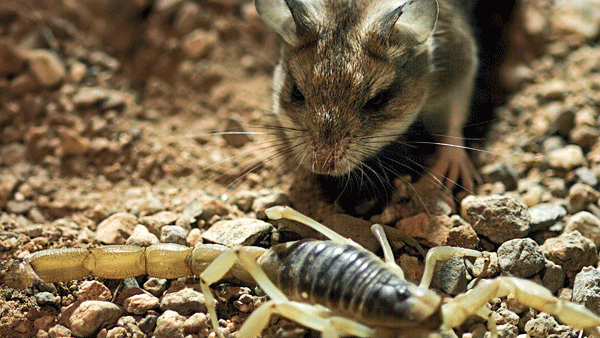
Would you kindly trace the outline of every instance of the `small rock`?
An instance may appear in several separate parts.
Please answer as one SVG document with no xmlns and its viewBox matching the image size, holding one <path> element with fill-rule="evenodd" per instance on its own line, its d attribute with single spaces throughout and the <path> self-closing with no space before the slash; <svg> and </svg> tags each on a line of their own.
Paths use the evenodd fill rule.
<svg viewBox="0 0 600 338">
<path fill-rule="evenodd" d="M 145 247 L 155 244 L 157 244 L 160 242 L 157 236 L 153 234 L 143 225 L 137 224 L 134 229 L 130 237 L 126 239 L 126 244 L 131 245 L 135 245 Z"/>
<path fill-rule="evenodd" d="M 12 213 L 19 214 L 25 214 L 31 210 L 35 205 L 35 202 L 30 201 L 26 200 L 22 201 L 10 200 L 12 201 L 8 201 L 6 207 L 7 211 Z"/>
<path fill-rule="evenodd" d="M 573 3 L 566 1 L 559 1 L 554 8 L 551 22 L 553 31 L 562 39 L 576 40 L 582 43 L 596 39 L 600 33 L 600 16 L 594 13 L 593 8 L 598 4 L 594 1 L 584 1 Z"/>
<path fill-rule="evenodd" d="M 568 233 L 576 230 L 580 232 L 583 236 L 592 240 L 597 248 L 600 247 L 600 219 L 594 215 L 586 211 L 582 211 L 570 217 L 565 226 L 564 232 Z"/>
<path fill-rule="evenodd" d="M 107 327 L 114 325 L 123 312 L 120 307 L 110 302 L 104 301 L 85 301 L 81 303 L 73 303 L 74 308 L 72 313 L 66 319 L 73 335 L 77 337 L 87 337 L 92 335 L 103 327 Z M 69 311 L 68 308 L 65 312 Z"/>
<path fill-rule="evenodd" d="M 577 303 L 584 305 L 586 308 L 598 311 L 600 308 L 600 271 L 594 267 L 586 266 L 576 275 L 573 286 L 573 291 L 572 300 Z"/>
<path fill-rule="evenodd" d="M 104 69 L 115 71 L 119 69 L 120 65 L 119 61 L 115 58 L 102 51 L 92 51 L 89 58 L 91 64 L 97 66 L 101 67 Z"/>
<path fill-rule="evenodd" d="M 25 60 L 12 44 L 3 41 L 0 45 L 0 76 L 8 76 L 17 74 L 21 72 L 25 64 Z"/>
<path fill-rule="evenodd" d="M 0 176 L 0 207 L 6 204 L 6 202 L 12 198 L 14 192 L 17 185 L 21 181 L 16 177 L 9 173 L 2 173 Z"/>
<path fill-rule="evenodd" d="M 542 202 L 544 196 L 546 192 L 545 188 L 539 184 L 528 184 L 523 194 L 521 195 L 520 200 L 523 203 L 528 207 L 534 206 Z"/>
<path fill-rule="evenodd" d="M 107 244 L 124 244 L 126 240 L 132 233 L 137 223 L 137 217 L 131 214 L 123 212 L 119 212 L 110 216 L 98 225 L 96 235 L 96 239 L 101 242 Z"/>
<path fill-rule="evenodd" d="M 71 64 L 69 71 L 69 76 L 72 82 L 77 83 L 77 84 L 81 82 L 85 76 L 87 72 L 87 68 L 86 65 L 80 62 L 76 61 Z"/>
<path fill-rule="evenodd" d="M 561 266 L 558 265 L 551 261 L 546 259 L 545 264 L 545 268 L 544 273 L 542 279 L 542 284 L 553 294 L 561 288 L 563 287 L 566 276 L 564 271 Z"/>
<path fill-rule="evenodd" d="M 160 307 L 161 311 L 172 310 L 182 315 L 190 315 L 196 312 L 206 312 L 207 310 L 204 296 L 201 291 L 195 289 L 190 287 L 184 286 L 178 283 L 173 283 L 171 287 L 165 292 L 160 301 Z"/>
<path fill-rule="evenodd" d="M 588 204 L 593 203 L 597 203 L 600 198 L 600 193 L 591 187 L 580 183 L 575 183 L 569 190 L 567 198 L 567 208 L 569 213 L 573 214 L 587 209 Z"/>
<path fill-rule="evenodd" d="M 484 166 L 480 171 L 484 182 L 489 183 L 502 182 L 508 191 L 512 191 L 517 189 L 517 177 L 513 170 L 512 170 L 504 163 L 499 162 Z"/>
<path fill-rule="evenodd" d="M 130 213 L 143 216 L 156 213 L 164 209 L 164 206 L 160 199 L 151 191 L 147 191 L 146 193 L 142 193 L 142 196 L 136 198 L 132 198 L 128 199 L 125 203 L 125 208 L 130 211 Z M 151 228 L 148 229 L 152 232 L 154 231 Z M 157 232 L 156 235 L 160 235 Z"/>
<path fill-rule="evenodd" d="M 110 290 L 103 284 L 97 281 L 86 281 L 81 284 L 80 290 L 76 294 L 78 300 L 83 301 L 91 300 L 110 301 L 112 298 L 112 294 Z"/>
<path fill-rule="evenodd" d="M 248 134 L 245 127 L 245 123 L 239 115 L 235 114 L 231 114 L 227 119 L 223 135 L 222 136 L 226 143 L 228 145 L 235 148 L 240 148 L 252 140 Z"/>
<path fill-rule="evenodd" d="M 48 334 L 50 338 L 71 338 L 72 334 L 71 330 L 64 326 L 59 324 L 58 324 L 48 329 Z"/>
<path fill-rule="evenodd" d="M 428 246 L 433 247 L 440 246 L 447 242 L 450 231 L 452 228 L 452 223 L 449 217 L 445 215 L 433 216 L 425 212 L 414 216 L 408 217 L 396 222 L 395 227 L 401 231 L 406 235 L 413 238 L 419 242 Z"/>
<path fill-rule="evenodd" d="M 564 233 L 557 237 L 549 238 L 540 247 L 546 258 L 561 266 L 569 279 L 573 278 L 580 269 L 585 266 L 596 265 L 598 261 L 598 257 L 596 253 L 596 247 L 592 241 L 582 236 L 578 230 L 568 233 Z"/>
<path fill-rule="evenodd" d="M 562 80 L 558 79 L 554 79 L 543 83 L 538 90 L 540 96 L 543 101 L 548 101 L 561 100 L 569 91 L 569 86 Z"/>
<path fill-rule="evenodd" d="M 531 219 L 531 231 L 533 232 L 549 228 L 563 218 L 567 214 L 567 210 L 563 207 L 559 205 L 547 203 L 542 203 L 529 208 L 529 212 Z"/>
<path fill-rule="evenodd" d="M 260 220 L 249 218 L 241 218 L 234 220 L 226 220 L 218 221 L 203 233 L 203 239 L 211 242 L 228 246 L 243 245 L 254 245 L 259 239 L 263 238 L 273 230 L 273 225 L 269 223 Z"/>
<path fill-rule="evenodd" d="M 152 233 L 158 236 L 161 232 L 161 228 L 166 225 L 171 225 L 175 223 L 179 217 L 179 215 L 173 212 L 169 211 L 162 211 L 148 216 L 144 216 L 139 218 L 139 223 L 144 225 Z"/>
<path fill-rule="evenodd" d="M 203 243 L 201 230 L 197 228 L 191 229 L 186 239 L 187 244 L 192 247 L 194 247 L 199 244 Z"/>
<path fill-rule="evenodd" d="M 44 315 L 34 320 L 34 326 L 37 330 L 41 330 L 48 331 L 51 325 L 55 324 L 55 320 L 54 316 L 50 315 Z M 70 329 L 69 331 L 69 337 L 70 335 Z"/>
<path fill-rule="evenodd" d="M 558 178 L 549 178 L 546 183 L 546 185 L 549 191 L 553 196 L 561 198 L 565 198 L 568 194 L 566 186 L 566 181 L 565 183 L 564 179 Z"/>
<path fill-rule="evenodd" d="M 35 295 L 36 302 L 41 306 L 47 305 L 54 306 L 58 305 L 59 301 L 59 298 L 53 294 L 49 292 L 40 292 Z"/>
<path fill-rule="evenodd" d="M 128 312 L 137 315 L 141 315 L 147 313 L 149 310 L 154 309 L 159 307 L 159 299 L 152 295 L 145 293 L 140 293 L 126 298 L 123 304 L 124 309 Z"/>
<path fill-rule="evenodd" d="M 547 337 L 554 332 L 554 328 L 558 326 L 558 324 L 554 318 L 546 314 L 541 314 L 534 319 L 528 321 L 525 325 L 525 330 L 527 333 L 528 337 L 535 338 L 543 338 Z"/>
<path fill-rule="evenodd" d="M 42 236 L 44 228 L 39 224 L 31 224 L 33 225 L 28 225 L 20 227 L 19 229 L 15 229 L 17 233 L 21 233 L 33 238 L 40 237 Z"/>
<path fill-rule="evenodd" d="M 536 242 L 529 238 L 522 239 L 516 239 L 507 241 L 500 246 L 497 252 L 499 263 L 499 265 L 503 272 L 507 272 L 516 277 L 524 278 L 532 276 L 541 270 L 545 265 L 545 259 L 543 254 Z"/>
<path fill-rule="evenodd" d="M 570 133 L 574 126 L 574 121 L 575 113 L 570 109 L 561 109 L 560 113 L 556 118 L 553 124 L 557 127 L 558 134 L 564 137 L 568 137 Z"/>
<path fill-rule="evenodd" d="M 515 238 L 521 238 L 527 235 L 530 230 L 530 223 L 531 219 L 527 207 L 513 198 L 496 195 L 484 197 L 479 197 L 471 195 L 462 200 L 461 216 L 472 225 L 477 234 L 487 237 L 494 243 L 500 244 Z"/>
<path fill-rule="evenodd" d="M 143 289 L 149 292 L 153 295 L 155 296 L 159 296 L 163 294 L 166 289 L 167 285 L 167 280 L 154 277 L 150 277 L 143 285 Z"/>
<path fill-rule="evenodd" d="M 116 327 L 107 331 L 106 336 L 106 338 L 122 338 L 126 337 L 131 336 L 131 334 L 126 328 L 122 327 Z"/>
<path fill-rule="evenodd" d="M 436 265 L 434 274 L 431 283 L 431 287 L 439 290 L 449 295 L 453 296 L 467 292 L 468 278 L 467 270 L 466 268 L 463 257 L 453 257 L 445 261 L 438 261 Z"/>
<path fill-rule="evenodd" d="M 403 270 L 405 275 L 405 279 L 414 283 L 418 284 L 422 277 L 424 270 L 424 266 L 419 261 L 417 257 L 406 254 L 402 254 L 396 261 L 397 263 Z"/>
<path fill-rule="evenodd" d="M 212 31 L 206 31 L 198 29 L 187 34 L 183 39 L 181 47 L 183 52 L 187 57 L 191 59 L 195 59 L 200 58 L 206 56 L 213 47 L 218 41 L 218 36 L 216 32 Z"/>
<path fill-rule="evenodd" d="M 223 216 L 228 215 L 229 211 L 226 204 L 219 200 L 211 200 L 207 203 L 202 205 L 203 211 L 201 215 L 201 219 L 207 222 L 211 220 L 214 216 Z"/>
<path fill-rule="evenodd" d="M 74 95 L 72 99 L 74 104 L 79 108 L 83 108 L 92 106 L 100 103 L 108 99 L 109 95 L 108 91 L 105 89 L 97 87 L 81 87 L 78 92 Z"/>
<path fill-rule="evenodd" d="M 112 110 L 121 111 L 127 104 L 132 98 L 130 95 L 122 91 L 116 90 L 109 90 L 107 99 L 101 103 L 100 107 L 102 111 L 107 111 Z"/>
<path fill-rule="evenodd" d="M 574 183 L 579 183 L 593 187 L 598 186 L 598 179 L 593 171 L 586 167 L 580 167 L 572 172 L 569 176 L 569 181 L 576 182 Z"/>
<path fill-rule="evenodd" d="M 9 167 L 19 163 L 24 163 L 26 160 L 26 150 L 24 145 L 19 143 L 13 143 L 0 148 L 0 163 Z"/>
<path fill-rule="evenodd" d="M 267 219 L 266 215 L 264 211 L 269 208 L 275 206 L 286 206 L 290 205 L 290 200 L 288 195 L 284 192 L 276 190 L 269 190 L 265 191 L 261 191 L 261 194 L 255 198 L 252 205 L 252 209 L 257 213 L 257 218 L 262 219 Z"/>
<path fill-rule="evenodd" d="M 516 337 L 519 331 L 517 326 L 516 326 L 512 324 L 506 324 L 502 325 L 498 325 L 497 330 L 498 330 L 497 335 L 498 338 L 512 338 Z M 486 338 L 489 336 L 486 333 Z"/>
<path fill-rule="evenodd" d="M 594 127 L 585 125 L 576 126 L 570 131 L 569 135 L 570 143 L 578 146 L 584 149 L 590 149 L 597 143 L 600 136 L 600 130 Z"/>
<path fill-rule="evenodd" d="M 64 127 L 60 127 L 57 131 L 59 138 L 60 142 L 60 146 L 59 150 L 62 157 L 74 155 L 79 155 L 84 154 L 88 151 L 90 142 L 87 138 L 83 137 L 75 130 Z"/>
<path fill-rule="evenodd" d="M 582 148 L 576 145 L 568 145 L 560 149 L 554 150 L 550 152 L 546 155 L 546 160 L 550 168 L 566 171 L 569 171 L 578 167 L 584 166 L 586 164 L 586 160 Z"/>
<path fill-rule="evenodd" d="M 200 7 L 195 2 L 186 1 L 181 4 L 180 10 L 176 13 L 173 25 L 180 34 L 184 34 L 188 33 L 196 27 L 198 23 L 198 19 L 202 11 Z"/>
<path fill-rule="evenodd" d="M 187 319 L 185 321 L 183 325 L 184 331 L 187 334 L 194 334 L 200 332 L 201 328 L 207 327 L 207 317 L 204 313 L 200 312 L 196 313 L 195 313 Z"/>
<path fill-rule="evenodd" d="M 186 245 L 186 239 L 188 232 L 187 230 L 179 226 L 173 226 L 165 225 L 161 229 L 160 241 L 164 243 L 174 243 L 184 245 Z"/>
<path fill-rule="evenodd" d="M 501 271 L 499 264 L 497 253 L 491 252 L 488 258 L 478 257 L 475 261 L 473 265 L 472 272 L 473 276 L 477 278 L 491 278 L 497 276 Z"/>
<path fill-rule="evenodd" d="M 463 220 L 460 216 L 456 215 L 452 215 L 450 218 L 453 225 L 448 234 L 446 241 L 443 245 L 451 246 L 455 246 L 464 248 L 473 249 L 478 245 L 480 241 L 476 233 L 470 224 Z"/>
<path fill-rule="evenodd" d="M 179 9 L 183 2 L 183 0 L 159 0 L 154 3 L 153 11 L 154 9 L 160 17 L 166 20 L 176 14 L 177 10 Z"/>
<path fill-rule="evenodd" d="M 52 87 L 58 84 L 64 79 L 66 72 L 65 67 L 61 59 L 53 52 L 47 50 L 40 49 L 34 50 L 26 52 L 26 57 L 28 60 L 30 68 L 36 78 L 43 86 Z"/>
<path fill-rule="evenodd" d="M 507 324 L 518 325 L 519 320 L 519 316 L 514 312 L 509 310 L 504 306 L 502 306 L 495 312 L 494 313 L 494 318 L 497 325 L 502 325 Z"/>
<path fill-rule="evenodd" d="M 546 154 L 554 150 L 560 149 L 564 147 L 566 144 L 563 138 L 558 136 L 551 136 L 544 140 L 542 145 L 544 154 Z"/>
<path fill-rule="evenodd" d="M 36 79 L 34 75 L 28 72 L 24 72 L 16 76 L 10 81 L 9 90 L 13 93 L 19 95 L 25 95 L 26 93 L 30 93 L 39 89 L 40 85 L 39 81 Z"/>
<path fill-rule="evenodd" d="M 201 201 L 194 199 L 188 203 L 181 214 L 180 214 L 175 223 L 175 225 L 180 226 L 184 228 L 189 229 L 198 224 L 199 217 L 203 212 L 203 207 Z"/>
<path fill-rule="evenodd" d="M 256 191 L 243 190 L 234 195 L 232 201 L 241 211 L 246 213 L 251 210 L 254 202 L 258 195 Z"/>
<path fill-rule="evenodd" d="M 166 310 L 161 316 L 157 318 L 156 325 L 154 332 L 154 338 L 184 338 L 185 334 L 183 325 L 185 321 L 185 317 L 180 315 L 176 312 L 171 310 Z"/>
<path fill-rule="evenodd" d="M 138 326 L 142 332 L 147 334 L 154 331 L 156 327 L 158 317 L 156 315 L 150 314 L 152 315 L 148 315 L 141 320 L 140 321 L 138 325 Z"/>
</svg>

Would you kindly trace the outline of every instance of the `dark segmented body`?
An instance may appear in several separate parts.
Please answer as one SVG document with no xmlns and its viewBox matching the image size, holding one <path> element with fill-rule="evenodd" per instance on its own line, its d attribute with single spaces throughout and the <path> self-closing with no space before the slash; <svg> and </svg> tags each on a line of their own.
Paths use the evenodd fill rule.
<svg viewBox="0 0 600 338">
<path fill-rule="evenodd" d="M 379 325 L 385 323 L 391 326 L 404 326 L 399 323 L 414 323 L 415 318 L 407 318 L 411 304 L 409 288 L 410 283 L 404 280 L 388 269 L 380 259 L 370 252 L 348 245 L 342 245 L 327 241 L 300 241 L 290 247 L 285 256 L 281 257 L 277 283 L 284 293 L 296 300 L 322 305 L 346 317 L 353 318 L 366 324 Z"/>
</svg>

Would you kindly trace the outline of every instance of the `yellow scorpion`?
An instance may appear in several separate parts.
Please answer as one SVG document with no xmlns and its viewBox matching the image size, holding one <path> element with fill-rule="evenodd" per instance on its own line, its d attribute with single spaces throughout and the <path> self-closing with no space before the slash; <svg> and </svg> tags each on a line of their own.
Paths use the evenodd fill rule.
<svg viewBox="0 0 600 338">
<path fill-rule="evenodd" d="M 511 294 L 522 304 L 553 315 L 566 324 L 577 329 L 597 329 L 600 324 L 600 317 L 578 304 L 557 299 L 547 289 L 530 281 L 513 277 L 501 277 L 491 280 L 482 280 L 470 291 L 444 303 L 439 295 L 428 289 L 436 261 L 456 256 L 487 257 L 487 253 L 462 248 L 442 247 L 430 249 L 426 258 L 424 275 L 419 286 L 405 280 L 401 268 L 395 263 L 391 248 L 382 227 L 376 224 L 371 229 L 385 252 L 383 260 L 366 249 L 291 208 L 278 206 L 266 210 L 268 217 L 275 220 L 284 218 L 304 223 L 328 237 L 329 241 L 303 240 L 275 245 L 269 249 L 241 246 L 230 248 L 218 245 L 202 244 L 192 248 L 174 244 L 157 244 L 145 248 L 126 245 L 107 246 L 91 249 L 55 249 L 39 251 L 19 263 L 17 270 L 12 272 L 13 286 L 26 287 L 39 279 L 45 282 L 62 282 L 89 276 L 113 279 L 121 279 L 145 274 L 156 277 L 170 279 L 194 275 L 199 276 L 213 328 L 219 337 L 224 337 L 220 331 L 212 292 L 208 286 L 226 277 L 233 277 L 250 284 L 257 283 L 271 299 L 255 310 L 244 323 L 237 336 L 244 338 L 258 337 L 268 324 L 271 314 L 277 314 L 318 331 L 326 338 L 345 336 L 372 337 L 423 336 L 457 327 L 469 316 L 475 314 L 488 317 L 488 325 L 493 337 L 497 337 L 497 331 L 486 304 L 494 298 Z"/>
</svg>

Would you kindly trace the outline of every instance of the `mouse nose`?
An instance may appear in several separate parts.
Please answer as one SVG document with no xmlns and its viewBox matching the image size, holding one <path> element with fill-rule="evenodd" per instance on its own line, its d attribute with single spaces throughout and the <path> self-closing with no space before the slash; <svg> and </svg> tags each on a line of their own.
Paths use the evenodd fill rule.
<svg viewBox="0 0 600 338">
<path fill-rule="evenodd" d="M 332 148 L 328 147 L 319 147 L 314 150 L 313 155 L 313 171 L 317 173 L 328 174 L 336 170 L 337 156 L 335 147 Z"/>
</svg>

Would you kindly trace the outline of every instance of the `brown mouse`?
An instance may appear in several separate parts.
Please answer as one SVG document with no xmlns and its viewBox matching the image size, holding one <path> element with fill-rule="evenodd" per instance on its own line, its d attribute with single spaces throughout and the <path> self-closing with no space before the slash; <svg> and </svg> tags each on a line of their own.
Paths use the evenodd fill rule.
<svg viewBox="0 0 600 338">
<path fill-rule="evenodd" d="M 477 48 L 469 21 L 472 1 L 457 0 L 254 0 L 260 17 L 283 39 L 281 57 L 274 74 L 273 112 L 281 128 L 283 149 L 298 166 L 317 174 L 333 177 L 349 175 L 357 171 L 367 175 L 372 168 L 365 168 L 364 163 L 401 138 L 418 118 L 435 139 L 431 142 L 444 145 L 437 146 L 434 164 L 430 166 L 427 177 L 452 189 L 459 180 L 466 190 L 472 190 L 478 176 L 464 148 L 463 129 L 469 113 L 477 66 Z"/>
</svg>

